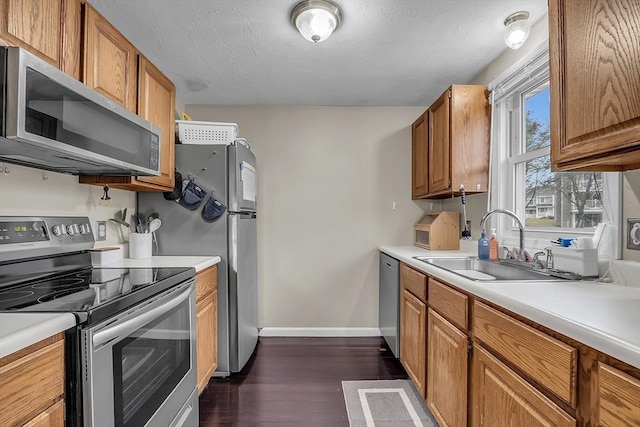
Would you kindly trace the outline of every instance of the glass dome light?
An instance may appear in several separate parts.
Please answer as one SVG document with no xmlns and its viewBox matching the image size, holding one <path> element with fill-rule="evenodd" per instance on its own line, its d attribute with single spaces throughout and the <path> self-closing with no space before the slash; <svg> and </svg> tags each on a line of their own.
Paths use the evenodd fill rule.
<svg viewBox="0 0 640 427">
<path fill-rule="evenodd" d="M 529 16 L 529 13 L 525 11 L 521 11 L 512 14 L 507 17 L 504 22 L 505 27 L 504 37 L 504 41 L 507 46 L 512 49 L 515 50 L 519 49 L 525 42 L 529 36 L 530 28 L 529 24 L 526 22 Z"/>
<path fill-rule="evenodd" d="M 340 9 L 337 5 L 325 0 L 304 0 L 296 5 L 291 12 L 291 22 L 306 40 L 316 43 L 326 40 L 340 26 L 342 19 L 342 14 Z"/>
</svg>

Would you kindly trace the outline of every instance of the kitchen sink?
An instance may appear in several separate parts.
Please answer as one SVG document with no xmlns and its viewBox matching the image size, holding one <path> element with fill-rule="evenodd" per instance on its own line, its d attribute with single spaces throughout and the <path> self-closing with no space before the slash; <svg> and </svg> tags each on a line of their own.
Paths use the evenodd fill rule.
<svg viewBox="0 0 640 427">
<path fill-rule="evenodd" d="M 472 280 L 477 281 L 516 281 L 520 282 L 525 281 L 529 282 L 536 281 L 560 281 L 566 279 L 560 277 L 554 276 L 552 271 L 548 270 L 534 270 L 530 264 L 524 264 L 511 260 L 503 260 L 497 261 L 481 260 L 475 257 L 441 258 L 421 257 L 413 257 L 418 260 L 438 267 Z"/>
</svg>

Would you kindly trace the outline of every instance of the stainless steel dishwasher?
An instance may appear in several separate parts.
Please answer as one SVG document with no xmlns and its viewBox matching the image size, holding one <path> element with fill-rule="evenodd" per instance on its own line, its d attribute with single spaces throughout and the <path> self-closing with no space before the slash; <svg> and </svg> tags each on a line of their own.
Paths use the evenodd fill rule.
<svg viewBox="0 0 640 427">
<path fill-rule="evenodd" d="M 399 333 L 399 261 L 389 256 L 384 253 L 380 252 L 379 279 L 379 327 L 382 335 L 385 339 L 395 357 L 399 357 L 399 342 L 400 338 Z"/>
</svg>

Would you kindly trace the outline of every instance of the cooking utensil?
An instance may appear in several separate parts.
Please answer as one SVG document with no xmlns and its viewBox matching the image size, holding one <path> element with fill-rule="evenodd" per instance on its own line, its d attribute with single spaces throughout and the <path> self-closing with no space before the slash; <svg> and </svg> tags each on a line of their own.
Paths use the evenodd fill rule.
<svg viewBox="0 0 640 427">
<path fill-rule="evenodd" d="M 151 220 L 148 227 L 148 232 L 153 233 L 157 230 L 159 229 L 162 224 L 162 221 L 158 218 L 154 218 L 156 219 Z"/>
<path fill-rule="evenodd" d="M 146 228 L 145 216 L 141 213 L 138 213 L 137 216 L 137 222 L 139 231 L 137 232 L 142 233 L 147 233 L 148 231 Z"/>
<path fill-rule="evenodd" d="M 460 186 L 461 194 L 461 198 L 463 210 L 463 214 L 464 228 L 461 234 L 462 239 L 466 240 L 470 240 L 472 238 L 471 234 L 471 231 L 468 226 L 470 224 L 467 222 L 466 207 L 466 193 L 463 185 Z"/>
<path fill-rule="evenodd" d="M 119 224 L 128 227 L 126 228 L 130 228 L 130 224 L 118 218 L 111 218 L 108 220 L 115 222 Z"/>
</svg>

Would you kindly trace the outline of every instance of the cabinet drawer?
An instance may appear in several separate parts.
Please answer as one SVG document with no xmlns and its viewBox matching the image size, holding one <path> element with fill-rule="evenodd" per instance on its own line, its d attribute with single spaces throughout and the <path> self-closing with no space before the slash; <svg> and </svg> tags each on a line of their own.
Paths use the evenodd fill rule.
<svg viewBox="0 0 640 427">
<path fill-rule="evenodd" d="M 204 297 L 211 293 L 217 286 L 217 266 L 214 266 L 206 269 L 198 273 L 195 277 L 196 287 L 195 291 L 196 297 L 196 301 L 200 301 Z"/>
<path fill-rule="evenodd" d="M 599 381 L 598 394 L 598 405 L 599 421 L 598 425 L 607 426 L 640 426 L 640 381 L 620 371 L 600 362 L 598 372 Z"/>
<path fill-rule="evenodd" d="M 16 359 L 5 365 L 0 367 L 0 426 L 21 425 L 52 405 L 64 395 L 64 340 L 61 335 L 60 340 L 32 352 L 26 352 L 24 356 Z"/>
<path fill-rule="evenodd" d="M 476 301 L 474 307 L 473 332 L 476 337 L 513 366 L 575 408 L 576 402 L 577 350 L 486 305 Z"/>
<path fill-rule="evenodd" d="M 427 277 L 425 274 L 413 269 L 405 264 L 401 264 L 400 276 L 402 288 L 407 290 L 410 292 L 423 302 L 426 302 L 427 298 L 426 287 L 427 281 Z"/>
<path fill-rule="evenodd" d="M 432 278 L 429 278 L 429 305 L 435 310 L 456 326 L 464 331 L 468 331 L 468 296 L 455 290 L 448 286 Z"/>
</svg>

